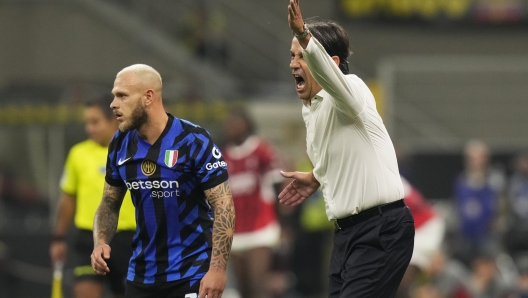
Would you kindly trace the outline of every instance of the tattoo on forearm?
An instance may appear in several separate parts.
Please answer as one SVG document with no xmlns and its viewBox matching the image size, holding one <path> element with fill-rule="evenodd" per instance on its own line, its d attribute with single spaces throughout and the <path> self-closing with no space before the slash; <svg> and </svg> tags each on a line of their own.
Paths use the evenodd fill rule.
<svg viewBox="0 0 528 298">
<path fill-rule="evenodd" d="M 101 241 L 104 241 L 104 243 L 109 244 L 115 234 L 118 222 L 119 212 L 124 196 L 126 192 L 126 188 L 111 186 L 105 183 L 104 191 L 102 200 L 95 214 L 94 225 L 95 245 Z"/>
<path fill-rule="evenodd" d="M 235 212 L 230 189 L 228 182 L 224 182 L 224 183 L 205 191 L 206 196 L 209 203 L 213 209 L 214 213 L 212 255 L 210 266 L 215 266 L 223 269 L 227 269 L 227 263 L 234 233 L 235 216 Z"/>
</svg>

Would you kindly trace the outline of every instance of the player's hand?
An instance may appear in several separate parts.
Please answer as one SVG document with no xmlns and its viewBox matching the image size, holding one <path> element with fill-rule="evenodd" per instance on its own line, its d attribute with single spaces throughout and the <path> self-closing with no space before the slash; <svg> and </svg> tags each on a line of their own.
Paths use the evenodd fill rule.
<svg viewBox="0 0 528 298">
<path fill-rule="evenodd" d="M 312 172 L 285 172 L 281 171 L 281 175 L 286 178 L 293 178 L 294 180 L 288 185 L 285 188 L 278 196 L 279 202 L 285 205 L 290 206 L 295 206 L 301 203 L 314 193 L 316 192 L 320 185 L 320 184 L 315 178 Z"/>
<path fill-rule="evenodd" d="M 288 7 L 288 20 L 290 28 L 295 34 L 299 35 L 303 33 L 304 31 L 304 23 L 299 4 L 299 0 L 290 0 L 290 3 Z"/>
<path fill-rule="evenodd" d="M 101 275 L 105 275 L 110 272 L 110 270 L 105 260 L 108 260 L 110 257 L 111 248 L 109 245 L 105 244 L 101 244 L 94 248 L 94 249 L 91 255 L 91 263 L 94 270 L 96 274 Z"/>
<path fill-rule="evenodd" d="M 200 283 L 199 295 L 198 298 L 221 298 L 225 287 L 227 282 L 226 271 L 222 269 L 214 267 L 211 267 L 204 277 L 202 279 Z"/>
</svg>

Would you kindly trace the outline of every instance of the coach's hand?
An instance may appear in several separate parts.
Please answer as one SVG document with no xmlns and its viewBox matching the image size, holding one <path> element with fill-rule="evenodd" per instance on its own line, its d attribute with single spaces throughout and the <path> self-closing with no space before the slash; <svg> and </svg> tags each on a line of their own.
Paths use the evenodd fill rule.
<svg viewBox="0 0 528 298">
<path fill-rule="evenodd" d="M 301 203 L 314 193 L 315 193 L 320 186 L 320 184 L 315 178 L 312 172 L 285 172 L 281 171 L 281 175 L 286 178 L 291 178 L 295 179 L 278 195 L 279 202 L 285 205 L 290 206 L 295 206 Z"/>
<path fill-rule="evenodd" d="M 110 257 L 111 248 L 109 245 L 105 244 L 99 244 L 99 245 L 95 247 L 91 255 L 91 263 L 94 270 L 96 274 L 101 275 L 105 275 L 110 272 L 110 270 L 105 260 L 108 260 Z"/>
<path fill-rule="evenodd" d="M 199 295 L 198 298 L 221 298 L 227 281 L 226 272 L 225 270 L 220 268 L 214 267 L 210 267 L 209 271 L 206 274 L 202 279 L 200 283 Z"/>
<path fill-rule="evenodd" d="M 304 27 L 304 23 L 300 8 L 299 0 L 290 0 L 290 2 L 288 6 L 288 20 L 290 28 L 295 34 L 299 35 L 303 33 Z"/>
</svg>

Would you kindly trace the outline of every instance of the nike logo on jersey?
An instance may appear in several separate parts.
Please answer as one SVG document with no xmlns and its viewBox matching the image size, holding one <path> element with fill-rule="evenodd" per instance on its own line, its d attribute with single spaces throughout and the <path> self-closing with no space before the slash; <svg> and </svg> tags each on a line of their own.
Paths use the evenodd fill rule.
<svg viewBox="0 0 528 298">
<path fill-rule="evenodd" d="M 118 162 L 118 164 L 119 166 L 123 164 L 131 158 L 132 157 L 129 157 L 123 160 L 120 159 Z"/>
</svg>

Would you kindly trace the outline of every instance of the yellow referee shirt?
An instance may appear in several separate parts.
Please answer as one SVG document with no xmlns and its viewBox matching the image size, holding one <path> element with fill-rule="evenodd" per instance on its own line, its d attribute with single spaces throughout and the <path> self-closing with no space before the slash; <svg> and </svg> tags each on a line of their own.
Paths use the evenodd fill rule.
<svg viewBox="0 0 528 298">
<path fill-rule="evenodd" d="M 93 224 L 94 216 L 102 198 L 104 186 L 108 148 L 102 146 L 91 140 L 87 140 L 77 144 L 71 148 L 66 161 L 60 185 L 63 192 L 76 196 L 76 203 L 75 224 L 78 229 L 93 230 Z M 134 207 L 128 190 L 121 208 L 117 230 L 135 230 L 136 226 L 135 221 Z"/>
</svg>

